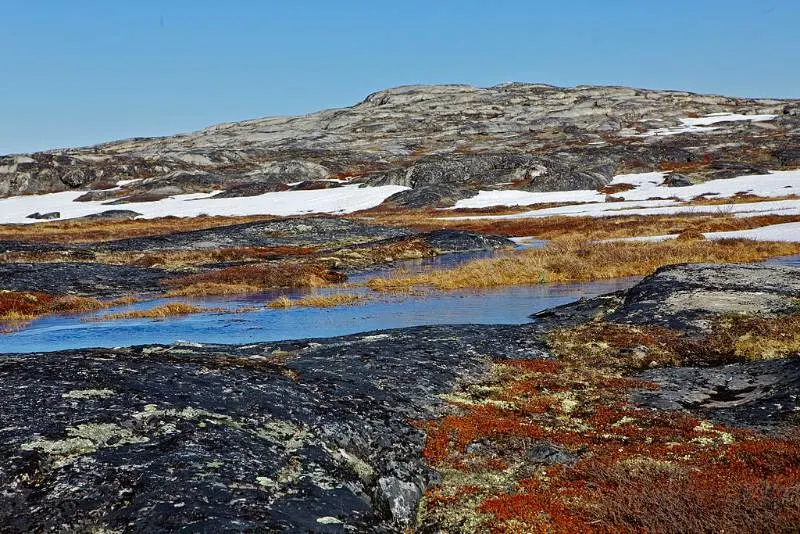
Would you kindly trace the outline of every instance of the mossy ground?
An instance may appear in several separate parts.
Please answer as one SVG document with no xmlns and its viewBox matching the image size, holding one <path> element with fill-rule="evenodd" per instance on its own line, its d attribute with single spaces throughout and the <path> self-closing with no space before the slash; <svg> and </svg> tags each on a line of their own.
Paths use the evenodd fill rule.
<svg viewBox="0 0 800 534">
<path fill-rule="evenodd" d="M 712 424 L 685 413 L 639 408 L 628 402 L 631 391 L 658 388 L 654 384 L 626 377 L 632 372 L 650 366 L 707 364 L 800 355 L 800 315 L 780 317 L 721 316 L 706 333 L 692 338 L 669 328 L 640 327 L 599 321 L 551 333 L 547 339 L 554 359 L 495 361 L 487 378 L 446 397 L 452 411 L 442 419 L 417 423 L 428 433 L 424 458 L 441 474 L 441 483 L 427 491 L 419 517 L 420 528 L 448 532 L 572 533 L 588 532 L 790 532 L 800 523 L 800 435 L 766 436 L 753 431 Z"/>
</svg>

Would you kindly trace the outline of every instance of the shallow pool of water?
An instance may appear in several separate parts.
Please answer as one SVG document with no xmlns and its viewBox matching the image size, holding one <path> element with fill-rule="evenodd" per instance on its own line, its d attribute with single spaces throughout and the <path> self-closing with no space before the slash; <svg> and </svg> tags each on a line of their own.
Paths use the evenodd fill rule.
<svg viewBox="0 0 800 534">
<path fill-rule="evenodd" d="M 531 314 L 552 307 L 631 287 L 641 278 L 635 277 L 605 281 L 506 287 L 488 290 L 468 290 L 430 293 L 416 296 L 379 295 L 364 291 L 369 298 L 362 304 L 325 308 L 269 309 L 265 304 L 283 294 L 297 299 L 309 292 L 278 290 L 253 295 L 196 299 L 160 299 L 78 316 L 51 316 L 34 321 L 17 331 L 0 336 L 0 353 L 35 352 L 94 347 L 110 347 L 157 343 L 168 344 L 179 341 L 235 344 L 344 335 L 374 330 L 438 324 L 519 324 L 528 322 Z M 102 322 L 86 320 L 107 313 L 145 309 L 176 301 L 209 308 L 223 308 L 232 311 L 199 314 L 162 320 L 136 319 Z M 356 284 L 384 271 L 399 267 L 410 273 L 452 267 L 470 260 L 492 256 L 492 252 L 470 252 L 403 262 L 389 267 L 352 276 L 349 280 Z M 800 255 L 767 260 L 764 264 L 800 267 Z M 249 307 L 258 307 L 256 311 L 241 313 L 236 311 Z"/>
<path fill-rule="evenodd" d="M 529 321 L 529 315 L 540 310 L 568 303 L 583 297 L 590 297 L 630 287 L 638 279 L 624 279 L 584 284 L 556 284 L 510 287 L 491 290 L 439 292 L 421 296 L 387 296 L 361 304 L 331 308 L 294 308 L 283 310 L 265 308 L 245 313 L 207 313 L 163 320 L 137 319 L 108 322 L 84 322 L 86 318 L 95 315 L 46 317 L 31 323 L 22 330 L 0 336 L 0 353 L 51 351 L 91 347 L 109 347 L 156 343 L 170 344 L 179 341 L 240 344 L 253 342 L 336 336 L 374 330 L 434 324 L 519 324 Z M 175 299 L 206 307 L 223 307 L 231 310 L 248 306 L 262 306 L 280 293 L 274 292 L 235 298 Z M 166 302 L 157 300 L 102 312 L 148 308 Z"/>
</svg>

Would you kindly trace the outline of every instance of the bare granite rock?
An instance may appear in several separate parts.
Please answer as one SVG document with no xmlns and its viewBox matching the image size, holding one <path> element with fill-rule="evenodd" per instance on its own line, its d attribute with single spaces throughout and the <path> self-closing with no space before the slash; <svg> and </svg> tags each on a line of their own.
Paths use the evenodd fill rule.
<svg viewBox="0 0 800 534">
<path fill-rule="evenodd" d="M 484 88 L 457 85 L 400 87 L 374 93 L 355 106 L 296 117 L 273 117 L 213 126 L 201 131 L 168 137 L 131 139 L 82 148 L 0 157 L 0 196 L 72 190 L 87 191 L 82 200 L 104 200 L 124 203 L 150 195 L 223 190 L 222 197 L 253 195 L 296 188 L 337 187 L 345 183 L 402 184 L 420 192 L 397 195 L 391 202 L 395 206 L 422 207 L 449 205 L 484 188 L 550 191 L 600 188 L 616 173 L 660 170 L 661 165 L 702 161 L 708 164 L 689 171 L 691 181 L 701 181 L 796 166 L 800 118 L 797 101 L 735 98 L 684 92 L 589 86 L 563 88 L 546 85 L 513 83 Z M 716 124 L 714 130 L 655 136 L 647 132 L 681 125 L 680 119 L 714 113 L 773 114 L 776 119 L 758 122 L 732 121 Z M 120 188 L 113 187 L 121 179 L 127 182 Z"/>
</svg>

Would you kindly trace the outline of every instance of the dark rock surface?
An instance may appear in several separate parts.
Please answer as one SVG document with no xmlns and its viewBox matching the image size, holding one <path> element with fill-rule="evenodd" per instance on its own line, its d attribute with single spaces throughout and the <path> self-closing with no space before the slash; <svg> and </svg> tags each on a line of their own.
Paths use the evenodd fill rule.
<svg viewBox="0 0 800 534">
<path fill-rule="evenodd" d="M 438 394 L 448 392 L 458 380 L 482 371 L 490 358 L 513 352 L 521 357 L 538 355 L 536 345 L 515 330 L 487 327 L 443 327 L 409 329 L 323 340 L 241 346 L 156 346 L 114 350 L 90 350 L 0 357 L 0 379 L 3 385 L 0 438 L 0 523 L 8 532 L 39 531 L 62 526 L 68 530 L 119 529 L 134 532 L 158 532 L 189 528 L 202 531 L 399 532 L 414 515 L 418 498 L 432 476 L 420 459 L 425 436 L 408 422 L 437 414 Z"/>
<path fill-rule="evenodd" d="M 800 269 L 743 264 L 739 265 L 691 264 L 691 265 L 663 267 L 627 292 L 624 302 L 606 318 L 611 321 L 634 324 L 664 326 L 684 331 L 695 331 L 704 329 L 708 318 L 730 313 L 775 314 L 786 313 L 795 309 L 800 292 Z"/>
<path fill-rule="evenodd" d="M 54 212 L 42 213 L 36 212 L 27 216 L 27 218 L 41 220 L 48 220 L 59 219 L 61 216 L 60 212 Z"/>
<path fill-rule="evenodd" d="M 792 359 L 741 363 L 709 368 L 694 368 L 690 367 L 654 370 L 643 373 L 637 377 L 656 383 L 661 388 L 657 391 L 642 391 L 633 395 L 633 401 L 645 407 L 673 410 L 688 409 L 701 416 L 724 424 L 768 430 L 780 423 L 790 422 L 795 425 L 800 424 L 800 356 Z"/>
<path fill-rule="evenodd" d="M 98 219 L 107 220 L 131 220 L 141 215 L 142 214 L 131 210 L 117 209 L 115 210 L 106 210 L 99 213 L 88 215 L 78 219 L 96 220 Z"/>
<path fill-rule="evenodd" d="M 280 219 L 271 221 L 247 223 L 152 237 L 140 237 L 107 242 L 96 245 L 99 250 L 120 251 L 190 250 L 241 247 L 302 246 L 342 243 L 357 243 L 386 238 L 411 235 L 411 231 L 395 228 L 365 225 L 345 219 L 333 217 L 303 217 Z"/>
<path fill-rule="evenodd" d="M 427 185 L 399 192 L 387 198 L 381 206 L 392 208 L 405 208 L 446 207 L 454 205 L 457 201 L 473 196 L 474 191 L 470 188 L 448 184 L 436 184 L 432 185 Z"/>
<path fill-rule="evenodd" d="M 0 290 L 31 291 L 40 291 L 52 294 L 66 294 L 102 298 L 113 298 L 159 292 L 163 289 L 160 282 L 170 275 L 161 269 L 92 263 L 81 263 L 59 262 L 57 263 L 0 263 Z"/>
</svg>

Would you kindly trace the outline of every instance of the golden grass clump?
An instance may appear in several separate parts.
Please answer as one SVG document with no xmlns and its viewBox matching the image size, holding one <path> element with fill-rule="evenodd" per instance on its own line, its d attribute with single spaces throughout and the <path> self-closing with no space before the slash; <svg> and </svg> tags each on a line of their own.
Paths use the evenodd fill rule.
<svg viewBox="0 0 800 534">
<path fill-rule="evenodd" d="M 202 313 L 210 313 L 228 311 L 222 308 L 205 308 L 183 303 L 169 303 L 146 310 L 138 310 L 108 314 L 89 319 L 91 321 L 106 321 L 143 318 L 146 319 L 162 319 L 179 316 Z"/>
<path fill-rule="evenodd" d="M 800 254 L 800 244 L 792 243 L 757 242 L 746 240 L 672 240 L 660 242 L 591 242 L 584 239 L 564 239 L 555 241 L 543 248 L 510 253 L 495 258 L 476 260 L 451 269 L 435 271 L 409 276 L 381 277 L 368 280 L 365 286 L 378 291 L 390 291 L 418 286 L 427 286 L 442 290 L 535 284 L 553 282 L 594 280 L 646 275 L 665 265 L 702 262 L 713 263 L 740 263 L 760 261 L 770 257 Z"/>
<path fill-rule="evenodd" d="M 280 296 L 267 304 L 268 307 L 278 309 L 286 309 L 296 307 L 330 307 L 354 304 L 363 300 L 362 296 L 350 294 L 333 294 L 331 295 L 319 295 L 309 296 L 298 299 L 291 299 L 286 296 Z"/>
<path fill-rule="evenodd" d="M 165 295 L 168 297 L 192 297 L 214 295 L 228 295 L 258 293 L 264 289 L 256 285 L 246 284 L 220 283 L 208 282 L 202 282 L 192 284 L 167 291 Z"/>
<path fill-rule="evenodd" d="M 318 265 L 293 263 L 249 265 L 237 266 L 168 279 L 164 283 L 174 289 L 168 295 L 205 295 L 254 292 L 271 288 L 322 287 L 347 280 L 345 275 Z"/>
<path fill-rule="evenodd" d="M 680 241 L 705 240 L 706 238 L 704 234 L 694 229 L 688 229 L 677 235 L 677 240 Z"/>
</svg>

